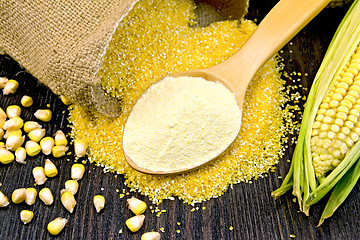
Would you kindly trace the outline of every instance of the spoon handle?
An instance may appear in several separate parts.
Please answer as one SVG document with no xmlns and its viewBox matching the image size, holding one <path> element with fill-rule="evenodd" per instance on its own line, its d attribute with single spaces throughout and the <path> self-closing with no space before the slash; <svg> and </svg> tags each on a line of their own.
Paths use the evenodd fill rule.
<svg viewBox="0 0 360 240">
<path fill-rule="evenodd" d="M 289 41 L 310 21 L 331 1 L 329 0 L 280 0 L 266 16 L 261 22 L 255 31 L 239 51 L 225 61 L 209 69 L 211 71 L 222 76 L 233 89 L 236 95 L 237 90 L 245 89 L 258 69 L 266 62 Z"/>
</svg>

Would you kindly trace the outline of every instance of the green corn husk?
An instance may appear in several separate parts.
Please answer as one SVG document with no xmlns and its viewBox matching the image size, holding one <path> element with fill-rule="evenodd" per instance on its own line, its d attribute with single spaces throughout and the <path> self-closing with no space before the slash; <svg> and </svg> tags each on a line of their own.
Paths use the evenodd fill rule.
<svg viewBox="0 0 360 240">
<path fill-rule="evenodd" d="M 301 211 L 308 215 L 310 206 L 316 203 L 332 190 L 333 190 L 320 220 L 319 225 L 324 221 L 324 219 L 330 217 L 333 213 L 349 194 L 360 176 L 360 164 L 358 160 L 360 156 L 360 141 L 357 141 L 348 152 L 340 164 L 326 176 L 318 179 L 315 175 L 312 160 L 310 143 L 312 128 L 317 112 L 322 101 L 334 84 L 335 80 L 355 50 L 360 41 L 360 0 L 355 0 L 348 11 L 338 28 L 329 46 L 322 63 L 316 75 L 307 100 L 303 115 L 299 136 L 294 152 L 290 169 L 282 184 L 279 189 L 275 190 L 272 194 L 275 198 L 282 195 L 292 188 L 293 194 L 297 197 L 299 205 Z"/>
</svg>

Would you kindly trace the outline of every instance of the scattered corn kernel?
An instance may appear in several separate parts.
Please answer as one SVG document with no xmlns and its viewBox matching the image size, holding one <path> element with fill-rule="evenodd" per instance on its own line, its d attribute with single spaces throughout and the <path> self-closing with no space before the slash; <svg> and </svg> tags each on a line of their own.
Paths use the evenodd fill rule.
<svg viewBox="0 0 360 240">
<path fill-rule="evenodd" d="M 55 142 L 55 145 L 58 146 L 66 146 L 68 144 L 68 140 L 67 140 L 65 135 L 62 130 L 58 130 L 55 134 L 54 138 Z"/>
<path fill-rule="evenodd" d="M 144 215 L 136 215 L 136 216 L 129 218 L 125 223 L 128 228 L 133 232 L 136 232 L 142 227 L 145 217 Z"/>
<path fill-rule="evenodd" d="M 6 130 L 10 131 L 15 130 L 16 130 L 20 129 L 23 125 L 23 120 L 19 117 L 15 117 L 11 118 L 6 121 L 5 122 L 3 126 L 3 129 Z"/>
<path fill-rule="evenodd" d="M 19 117 L 20 117 L 21 112 L 21 108 L 19 106 L 15 105 L 11 105 L 6 108 L 6 113 L 8 117 L 8 118 Z"/>
<path fill-rule="evenodd" d="M 46 176 L 49 177 L 55 177 L 58 173 L 58 172 L 57 168 L 53 162 L 48 159 L 45 160 L 45 165 L 44 167 Z"/>
<path fill-rule="evenodd" d="M 44 129 L 36 129 L 34 130 L 33 130 L 28 133 L 28 137 L 32 140 L 36 142 L 38 142 L 45 136 L 46 132 L 46 130 Z"/>
<path fill-rule="evenodd" d="M 21 105 L 24 107 L 29 107 L 33 104 L 33 100 L 32 97 L 25 95 L 21 98 Z"/>
<path fill-rule="evenodd" d="M 31 205 L 35 203 L 37 195 L 37 190 L 34 188 L 26 188 L 26 192 L 25 201 L 26 204 Z"/>
<path fill-rule="evenodd" d="M 40 129 L 41 127 L 42 126 L 38 123 L 34 121 L 27 121 L 24 123 L 24 127 L 23 128 L 26 133 L 28 133 L 36 129 Z"/>
<path fill-rule="evenodd" d="M 93 199 L 93 202 L 97 212 L 98 213 L 104 208 L 105 204 L 105 200 L 104 196 L 100 195 L 95 195 Z"/>
<path fill-rule="evenodd" d="M 160 240 L 161 236 L 160 233 L 156 232 L 147 232 L 145 233 L 141 236 L 141 240 Z"/>
<path fill-rule="evenodd" d="M 25 148 L 21 147 L 18 147 L 15 151 L 15 158 L 16 162 L 23 164 L 27 163 L 25 162 L 26 158 L 26 152 Z"/>
<path fill-rule="evenodd" d="M 51 120 L 52 116 L 52 114 L 51 110 L 47 109 L 41 109 L 37 110 L 34 114 L 36 118 L 40 120 L 45 122 L 49 122 Z"/>
<path fill-rule="evenodd" d="M 61 95 L 60 98 L 65 105 L 70 105 L 71 104 L 71 100 L 65 96 L 63 95 Z"/>
<path fill-rule="evenodd" d="M 65 183 L 65 189 L 61 190 L 61 194 L 67 191 L 71 192 L 74 196 L 77 193 L 79 186 L 78 182 L 75 180 L 67 180 Z"/>
<path fill-rule="evenodd" d="M 17 81 L 12 79 L 10 80 L 8 80 L 5 84 L 5 85 L 3 89 L 3 94 L 6 95 L 10 94 L 11 93 L 15 93 L 19 85 Z"/>
<path fill-rule="evenodd" d="M 63 229 L 67 223 L 67 219 L 63 218 L 57 218 L 47 224 L 47 228 L 50 234 L 54 235 L 58 235 Z"/>
<path fill-rule="evenodd" d="M 127 201 L 129 209 L 130 209 L 134 214 L 139 215 L 146 211 L 147 205 L 144 201 L 143 201 L 134 197 L 131 198 L 127 200 Z"/>
<path fill-rule="evenodd" d="M 4 135 L 4 131 L 1 127 L 0 129 L 0 139 L 2 139 Z M 1 122 L 1 118 L 0 120 Z"/>
<path fill-rule="evenodd" d="M 20 135 L 22 135 L 22 133 L 21 129 L 16 129 L 18 130 L 7 130 L 4 135 L 3 138 L 6 139 L 7 139 L 10 134 L 10 133 L 14 133 L 15 132 Z"/>
<path fill-rule="evenodd" d="M 71 178 L 75 180 L 79 180 L 82 179 L 83 176 L 85 171 L 85 166 L 82 164 L 76 163 L 72 165 L 71 170 Z"/>
<path fill-rule="evenodd" d="M 23 144 L 25 140 L 25 136 L 23 136 L 17 131 L 14 131 L 10 132 L 6 139 L 6 145 L 5 145 L 7 149 L 11 151 L 15 151 L 18 148 Z"/>
<path fill-rule="evenodd" d="M 6 77 L 0 77 L 0 89 L 3 89 L 4 88 L 6 83 L 8 80 Z"/>
<path fill-rule="evenodd" d="M 25 224 L 29 223 L 33 218 L 34 217 L 34 213 L 32 211 L 26 210 L 22 210 L 20 213 L 20 217 L 21 221 Z"/>
<path fill-rule="evenodd" d="M 0 142 L 0 148 L 5 148 L 5 143 L 4 142 Z"/>
<path fill-rule="evenodd" d="M 12 162 L 13 160 L 14 162 L 15 157 L 13 153 L 12 153 L 8 150 L 4 148 L 0 148 L 0 162 L 3 164 L 8 164 Z"/>
<path fill-rule="evenodd" d="M 20 189 L 15 189 L 12 194 L 12 202 L 16 204 L 18 204 L 22 202 L 26 199 L 26 189 L 24 188 L 18 188 Z"/>
<path fill-rule="evenodd" d="M 52 153 L 55 158 L 57 158 L 61 157 L 65 155 L 68 149 L 68 147 L 64 146 L 56 146 L 52 147 Z"/>
<path fill-rule="evenodd" d="M 72 213 L 76 204 L 76 201 L 74 196 L 71 192 L 67 191 L 65 192 L 63 192 L 61 196 L 61 202 L 66 209 L 71 213 Z"/>
<path fill-rule="evenodd" d="M 5 207 L 9 205 L 9 203 L 8 199 L 5 194 L 0 191 L 0 207 Z"/>
<path fill-rule="evenodd" d="M 35 180 L 36 184 L 41 185 L 43 185 L 47 179 L 46 177 L 45 170 L 43 167 L 35 167 L 32 172 Z"/>
<path fill-rule="evenodd" d="M 52 149 L 54 146 L 54 139 L 51 137 L 46 137 L 40 140 L 40 146 L 42 150 L 42 152 L 46 155 L 47 155 L 51 154 L 52 150 Z"/>
<path fill-rule="evenodd" d="M 34 156 L 38 154 L 41 150 L 41 148 L 39 144 L 38 143 L 31 140 L 30 140 L 25 143 L 25 147 L 26 153 L 30 156 Z"/>
<path fill-rule="evenodd" d="M 88 147 L 86 142 L 85 141 L 81 139 L 78 139 L 74 141 L 74 148 L 76 157 L 84 157 L 86 153 L 87 147 Z"/>
<path fill-rule="evenodd" d="M 53 203 L 54 199 L 53 195 L 50 189 L 48 188 L 44 188 L 40 190 L 39 194 L 39 198 L 43 201 L 45 205 L 51 205 Z"/>
</svg>

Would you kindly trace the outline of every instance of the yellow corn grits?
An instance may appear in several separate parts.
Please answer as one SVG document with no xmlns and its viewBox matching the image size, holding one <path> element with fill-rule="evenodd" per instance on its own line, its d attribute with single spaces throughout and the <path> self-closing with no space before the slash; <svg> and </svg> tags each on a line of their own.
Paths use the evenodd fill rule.
<svg viewBox="0 0 360 240">
<path fill-rule="evenodd" d="M 99 74 L 104 88 L 112 95 L 120 99 L 123 113 L 119 118 L 107 118 L 96 113 L 89 113 L 76 104 L 71 107 L 70 121 L 72 125 L 72 137 L 86 140 L 89 145 L 89 160 L 109 171 L 125 176 L 126 185 L 149 197 L 155 203 L 159 203 L 164 199 L 171 199 L 175 196 L 190 204 L 207 200 L 222 195 L 230 185 L 243 181 L 248 182 L 261 176 L 273 168 L 285 151 L 284 144 L 288 139 L 288 132 L 294 132 L 297 126 L 292 120 L 291 111 L 295 106 L 284 107 L 289 100 L 284 93 L 284 80 L 280 79 L 278 60 L 273 58 L 263 66 L 252 81 L 247 92 L 243 115 L 243 121 L 240 133 L 228 150 L 208 165 L 189 173 L 172 176 L 156 176 L 144 174 L 133 170 L 124 159 L 122 148 L 122 137 L 125 122 L 134 104 L 141 94 L 152 84 L 171 73 L 212 66 L 221 62 L 237 51 L 256 28 L 256 24 L 251 21 L 229 21 L 217 22 L 205 28 L 195 28 L 189 26 L 195 19 L 193 2 L 186 0 L 140 1 L 123 20 L 122 24 L 116 31 L 104 58 L 104 62 Z"/>
</svg>

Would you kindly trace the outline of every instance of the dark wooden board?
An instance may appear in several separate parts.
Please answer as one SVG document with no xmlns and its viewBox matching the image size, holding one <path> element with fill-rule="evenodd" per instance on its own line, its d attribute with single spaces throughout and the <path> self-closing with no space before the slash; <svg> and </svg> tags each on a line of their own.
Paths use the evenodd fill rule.
<svg viewBox="0 0 360 240">
<path fill-rule="evenodd" d="M 113 174 L 103 173 L 102 169 L 91 164 L 87 164 L 84 178 L 80 183 L 80 188 L 77 197 L 78 203 L 73 214 L 68 213 L 61 205 L 58 194 L 64 183 L 70 176 L 70 168 L 73 158 L 65 157 L 54 161 L 60 170 L 56 178 L 46 182 L 45 186 L 50 188 L 55 194 L 55 205 L 47 207 L 38 200 L 35 205 L 29 207 L 24 204 L 14 205 L 0 209 L 0 239 L 140 239 L 142 232 L 165 228 L 165 232 L 161 234 L 163 239 L 287 239 L 293 234 L 298 239 L 357 239 L 360 235 L 359 221 L 360 206 L 360 185 L 357 184 L 345 203 L 336 211 L 333 217 L 328 220 L 320 227 L 316 226 L 326 202 L 321 201 L 311 209 L 310 218 L 298 212 L 298 206 L 293 201 L 293 196 L 289 193 L 277 200 L 271 197 L 270 193 L 281 185 L 280 176 L 285 177 L 290 164 L 285 160 L 291 158 L 294 145 L 291 145 L 274 172 L 269 173 L 268 177 L 259 179 L 251 184 L 242 183 L 234 185 L 222 196 L 197 205 L 200 209 L 204 206 L 206 210 L 191 212 L 192 207 L 177 200 L 163 202 L 159 208 L 168 210 L 159 217 L 149 211 L 145 212 L 146 218 L 144 226 L 138 233 L 132 233 L 125 227 L 125 220 L 132 215 L 126 205 L 126 199 L 132 196 L 137 196 L 150 204 L 148 198 L 133 192 L 121 200 L 116 189 L 130 191 L 124 185 L 122 176 L 115 178 Z M 285 60 L 287 72 L 295 71 L 308 74 L 308 76 L 302 74 L 301 79 L 303 87 L 309 87 L 330 41 L 348 7 L 333 9 L 326 9 L 317 17 L 287 45 L 283 49 L 282 56 Z M 20 84 L 18 92 L 11 96 L 0 95 L 0 106 L 4 108 L 11 104 L 19 104 L 21 96 L 25 94 L 32 96 L 35 103 L 31 108 L 23 112 L 23 117 L 28 120 L 33 119 L 33 111 L 49 104 L 54 116 L 50 123 L 44 124 L 48 135 L 53 134 L 58 128 L 68 132 L 67 109 L 55 95 L 28 73 L 23 70 L 16 62 L 7 56 L 0 55 L 0 75 L 18 80 Z M 41 154 L 36 157 L 30 158 L 25 166 L 15 163 L 5 166 L 0 164 L 0 190 L 10 197 L 13 190 L 20 187 L 29 187 L 33 185 L 32 168 L 43 163 L 45 158 Z M 251 0 L 248 18 L 260 21 L 277 1 L 273 0 Z M 61 234 L 56 237 L 51 237 L 46 228 L 48 222 L 59 216 L 67 218 L 69 222 Z M 92 197 L 100 192 L 108 199 L 103 213 L 96 214 L 92 202 Z M 21 209 L 31 209 L 35 214 L 33 221 L 25 226 L 19 219 Z M 303 89 L 303 93 L 307 94 L 308 90 Z"/>
</svg>

